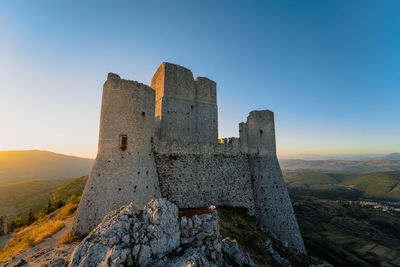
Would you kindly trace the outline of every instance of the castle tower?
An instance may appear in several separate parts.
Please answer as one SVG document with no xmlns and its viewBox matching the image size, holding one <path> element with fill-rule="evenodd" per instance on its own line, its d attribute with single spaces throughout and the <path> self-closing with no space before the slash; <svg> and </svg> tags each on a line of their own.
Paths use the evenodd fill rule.
<svg viewBox="0 0 400 267">
<path fill-rule="evenodd" d="M 86 234 L 96 226 L 108 212 L 121 206 L 132 202 L 139 208 L 143 208 L 146 203 L 152 199 L 161 197 L 156 169 L 151 147 L 151 139 L 154 134 L 154 115 L 155 91 L 143 84 L 133 81 L 120 79 L 118 75 L 110 73 L 104 85 L 101 112 L 99 141 L 97 158 L 92 169 L 81 200 L 73 226 L 73 230 L 80 234 Z"/>
<path fill-rule="evenodd" d="M 290 198 L 280 167 L 276 154 L 274 119 L 274 113 L 268 110 L 262 111 L 251 111 L 246 123 L 241 123 L 239 127 L 240 131 L 241 145 L 242 152 L 247 153 L 248 157 L 256 209 L 256 214 L 260 219 L 263 230 L 272 232 L 278 236 L 282 242 L 304 253 L 305 249 L 304 245 L 293 209 Z"/>
<path fill-rule="evenodd" d="M 217 112 L 216 83 L 208 78 L 199 77 L 194 80 L 192 72 L 184 67 L 169 63 L 162 63 L 151 80 L 151 87 L 156 90 L 155 117 L 156 115 L 156 136 L 163 141 L 175 141 L 185 143 L 211 143 L 216 144 L 218 139 L 218 123 Z"/>
</svg>

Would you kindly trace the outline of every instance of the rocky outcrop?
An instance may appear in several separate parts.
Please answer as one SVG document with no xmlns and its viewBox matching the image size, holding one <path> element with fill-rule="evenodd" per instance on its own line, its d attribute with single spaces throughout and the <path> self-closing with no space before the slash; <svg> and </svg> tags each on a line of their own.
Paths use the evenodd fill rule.
<svg viewBox="0 0 400 267">
<path fill-rule="evenodd" d="M 215 208 L 210 207 L 208 213 L 191 217 L 179 217 L 177 206 L 164 199 L 156 199 L 149 202 L 143 210 L 136 210 L 132 203 L 117 210 L 113 211 L 106 215 L 102 221 L 76 248 L 71 258 L 70 266 L 227 266 L 231 265 L 240 266 L 256 266 L 247 254 L 242 251 L 236 242 L 229 239 L 222 240 L 219 232 L 218 215 Z"/>
</svg>

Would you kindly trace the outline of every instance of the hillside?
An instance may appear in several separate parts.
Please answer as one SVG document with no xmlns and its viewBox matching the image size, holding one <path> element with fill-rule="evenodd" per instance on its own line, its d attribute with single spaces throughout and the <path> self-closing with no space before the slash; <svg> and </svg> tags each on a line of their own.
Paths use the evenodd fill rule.
<svg viewBox="0 0 400 267">
<path fill-rule="evenodd" d="M 0 180 L 0 215 L 6 215 L 9 221 L 19 216 L 27 216 L 31 208 L 34 213 L 35 213 L 41 210 L 46 204 L 52 194 L 52 191 L 61 186 L 65 186 L 75 180 L 71 178 L 63 178 L 65 179 L 47 180 L 38 179 L 20 180 Z"/>
<path fill-rule="evenodd" d="M 53 189 L 54 197 L 58 200 L 62 200 L 62 201 L 66 200 L 73 195 L 81 195 L 83 191 L 87 181 L 88 177 L 88 175 L 87 175 L 72 180 L 71 182 L 65 185 L 58 187 L 54 190 Z"/>
<path fill-rule="evenodd" d="M 397 160 L 397 156 L 390 156 L 397 154 L 392 154 L 382 158 L 376 158 L 362 161 L 346 160 L 312 160 L 290 159 L 283 159 L 279 160 L 282 170 L 287 171 L 302 171 L 325 172 L 352 173 L 364 173 L 377 172 L 396 171 L 400 171 L 400 160 Z"/>
<path fill-rule="evenodd" d="M 293 206 L 307 250 L 310 254 L 324 259 L 336 266 L 400 266 L 400 215 L 393 215 L 371 208 L 365 207 L 355 204 L 350 205 L 348 201 L 323 200 L 311 197 L 292 197 Z"/>
<path fill-rule="evenodd" d="M 400 161 L 400 153 L 394 153 L 390 154 L 384 157 L 385 158 L 389 160 L 395 160 Z"/>
<path fill-rule="evenodd" d="M 333 173 L 301 172 L 284 172 L 284 177 L 290 192 L 296 195 L 310 195 L 328 199 L 346 198 L 350 199 L 362 197 L 395 200 L 400 200 L 400 171 L 396 171 L 392 172 L 378 172 L 367 174 L 355 174 Z"/>
<path fill-rule="evenodd" d="M 356 178 L 348 179 L 342 182 L 344 185 L 353 186 L 357 189 L 363 192 L 368 197 L 383 198 L 400 200 L 400 171 L 394 172 L 381 172 L 368 174 L 359 176 Z"/>
<path fill-rule="evenodd" d="M 352 205 L 345 201 L 335 201 L 304 197 L 292 197 L 293 205 L 309 255 L 325 259 L 337 266 L 395 266 L 400 263 L 400 246 L 399 237 L 400 217 L 391 215 L 372 208 L 363 208 L 356 204 Z M 250 254 L 253 259 L 262 266 L 281 266 L 275 262 L 274 254 L 270 254 L 273 250 L 266 253 L 262 242 L 268 235 L 259 231 L 259 227 L 254 218 L 246 214 L 245 210 L 240 208 L 218 207 L 218 211 L 220 215 L 220 230 L 223 237 L 229 236 L 238 240 L 241 247 Z M 63 257 L 69 256 L 77 242 L 70 245 L 55 243 L 66 231 L 57 235 L 58 239 L 53 238 L 51 243 L 45 241 L 40 249 L 49 251 L 49 254 L 38 255 L 38 250 L 35 246 L 30 253 L 23 255 L 26 260 L 35 263 L 48 260 L 59 250 L 68 248 Z M 67 197 L 78 192 L 82 189 L 88 176 L 84 176 L 74 180 L 53 190 L 56 195 Z M 298 262 L 298 258 L 294 256 L 281 245 L 274 241 L 273 246 L 278 253 L 291 261 L 294 266 L 306 266 Z M 354 177 L 338 174 L 322 174 L 321 185 L 327 185 L 331 182 L 347 180 Z M 309 176 L 307 182 L 314 183 L 318 176 Z M 292 181 L 302 179 L 298 173 L 291 176 Z"/>
<path fill-rule="evenodd" d="M 25 151 L 0 151 L 0 180 L 12 180 L 35 179 L 49 179 L 70 178 L 79 177 L 88 174 L 93 164 L 93 160 L 91 159 L 82 158 L 45 151 L 31 150 Z"/>
<path fill-rule="evenodd" d="M 31 208 L 34 214 L 39 211 L 46 205 L 50 198 L 53 200 L 66 200 L 72 195 L 79 195 L 82 193 L 88 177 L 87 175 L 75 179 L 71 178 L 67 178 L 52 180 L 35 179 L 23 180 L 10 180 L 0 181 L 0 215 L 6 215 L 9 221 L 19 216 L 26 217 Z"/>
</svg>

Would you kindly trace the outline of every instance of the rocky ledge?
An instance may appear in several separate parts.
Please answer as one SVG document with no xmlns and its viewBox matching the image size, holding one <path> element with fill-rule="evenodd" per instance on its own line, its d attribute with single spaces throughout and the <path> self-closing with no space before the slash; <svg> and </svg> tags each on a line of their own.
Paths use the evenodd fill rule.
<svg viewBox="0 0 400 267">
<path fill-rule="evenodd" d="M 240 249 L 237 243 L 229 238 L 222 240 L 219 230 L 219 219 L 217 211 L 214 207 L 210 207 L 208 213 L 191 217 L 179 216 L 177 206 L 164 199 L 156 199 L 149 202 L 143 210 L 138 210 L 131 204 L 109 213 L 102 221 L 74 250 L 69 266 L 233 266 L 256 266 L 249 256 Z"/>
</svg>

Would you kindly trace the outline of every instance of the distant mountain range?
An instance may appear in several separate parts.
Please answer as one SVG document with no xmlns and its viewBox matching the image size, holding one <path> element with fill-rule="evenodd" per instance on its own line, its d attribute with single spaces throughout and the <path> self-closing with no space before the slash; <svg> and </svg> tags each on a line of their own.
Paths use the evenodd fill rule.
<svg viewBox="0 0 400 267">
<path fill-rule="evenodd" d="M 384 157 L 385 158 L 389 160 L 398 161 L 400 161 L 400 153 L 394 153 L 390 154 Z"/>
<path fill-rule="evenodd" d="M 302 154 L 282 155 L 277 157 L 281 160 L 295 159 L 308 160 L 345 160 L 360 161 L 364 161 L 379 158 L 385 158 L 391 160 L 400 160 L 400 153 L 393 153 L 391 154 Z"/>
<path fill-rule="evenodd" d="M 368 160 L 376 158 L 380 158 L 388 156 L 388 154 L 293 154 L 291 155 L 280 155 L 277 157 L 281 160 L 293 159 L 312 160 L 344 160 L 363 161 Z"/>
<path fill-rule="evenodd" d="M 384 172 L 391 171 L 396 171 L 400 170 L 400 153 L 395 153 L 387 155 L 381 157 L 364 160 L 342 160 L 338 159 L 318 160 L 289 159 L 280 159 L 279 161 L 282 169 L 286 171 L 301 171 L 324 172 L 358 173 Z"/>
<path fill-rule="evenodd" d="M 25 151 L 0 151 L 0 180 L 42 179 L 74 178 L 88 174 L 95 160 L 91 159 L 70 156 L 46 151 L 32 150 Z"/>
</svg>

